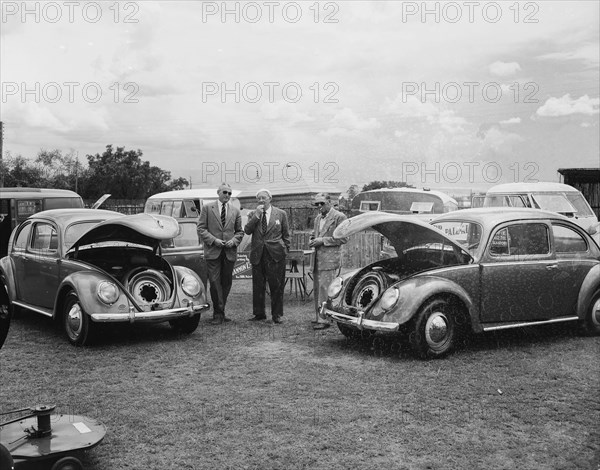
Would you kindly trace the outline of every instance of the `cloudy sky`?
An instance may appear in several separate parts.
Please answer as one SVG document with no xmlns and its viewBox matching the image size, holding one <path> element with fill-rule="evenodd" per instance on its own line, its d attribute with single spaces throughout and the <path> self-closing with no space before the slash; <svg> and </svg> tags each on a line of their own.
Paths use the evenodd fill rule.
<svg viewBox="0 0 600 470">
<path fill-rule="evenodd" d="M 33 159 L 40 149 L 74 150 L 84 162 L 87 154 L 101 153 L 107 144 L 143 150 L 143 159 L 190 180 L 195 188 L 225 179 L 240 188 L 299 179 L 340 190 L 374 180 L 403 180 L 415 185 L 452 190 L 484 189 L 498 182 L 527 181 L 558 181 L 558 167 L 599 167 L 599 1 L 479 2 L 406 2 L 396 1 L 204 2 L 200 1 L 136 2 L 3 2 L 0 39 L 1 119 L 4 123 L 4 150 Z"/>
</svg>

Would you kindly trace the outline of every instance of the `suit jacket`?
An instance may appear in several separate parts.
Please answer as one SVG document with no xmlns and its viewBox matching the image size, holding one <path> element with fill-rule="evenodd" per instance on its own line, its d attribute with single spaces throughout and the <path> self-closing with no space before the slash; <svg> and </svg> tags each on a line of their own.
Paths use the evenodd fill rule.
<svg viewBox="0 0 600 470">
<path fill-rule="evenodd" d="M 324 244 L 315 248 L 316 264 L 317 269 L 322 270 L 326 270 L 339 269 L 341 265 L 341 245 L 347 243 L 347 238 L 333 239 L 333 233 L 336 227 L 347 218 L 343 213 L 331 208 L 327 215 L 322 230 L 320 227 L 321 215 L 315 218 L 313 234 L 313 238 L 323 238 Z"/>
<path fill-rule="evenodd" d="M 197 230 L 199 237 L 204 242 L 204 255 L 205 259 L 217 259 L 224 249 L 228 260 L 235 261 L 237 256 L 237 246 L 240 244 L 244 234 L 242 226 L 240 211 L 229 202 L 228 207 L 225 225 L 221 224 L 220 205 L 218 200 L 203 205 L 197 225 Z M 216 239 L 220 239 L 224 241 L 231 239 L 235 242 L 232 248 L 219 247 L 214 244 Z"/>
<path fill-rule="evenodd" d="M 266 233 L 262 233 L 260 218 L 255 217 L 255 211 L 248 214 L 248 221 L 244 229 L 245 233 L 252 235 L 250 262 L 255 265 L 259 264 L 264 250 L 266 249 L 275 262 L 285 260 L 286 254 L 290 247 L 290 239 L 287 215 L 284 211 L 271 205 L 272 210 Z"/>
</svg>

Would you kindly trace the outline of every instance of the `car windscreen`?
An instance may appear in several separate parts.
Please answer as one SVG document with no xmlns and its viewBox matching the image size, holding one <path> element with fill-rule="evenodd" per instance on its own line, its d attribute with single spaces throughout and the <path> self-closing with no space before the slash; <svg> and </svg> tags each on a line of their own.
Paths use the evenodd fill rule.
<svg viewBox="0 0 600 470">
<path fill-rule="evenodd" d="M 179 233 L 175 238 L 161 241 L 161 247 L 166 248 L 178 248 L 202 245 L 197 234 L 197 226 L 195 222 L 186 223 L 188 222 L 179 221 Z"/>
<path fill-rule="evenodd" d="M 446 221 L 442 222 L 437 222 L 433 225 L 444 233 L 448 237 L 464 247 L 472 256 L 477 249 L 481 241 L 482 229 L 480 225 L 476 223 L 468 221 Z"/>
<path fill-rule="evenodd" d="M 577 210 L 577 216 L 582 217 L 591 217 L 595 215 L 587 202 L 581 193 L 573 192 L 568 192 L 564 194 L 569 201 Z"/>
<path fill-rule="evenodd" d="M 62 208 L 80 208 L 84 207 L 82 199 L 77 197 L 72 197 L 68 198 L 44 198 L 44 209 L 46 210 Z"/>
<path fill-rule="evenodd" d="M 537 206 L 541 209 L 559 213 L 575 213 L 578 211 L 576 209 L 563 194 L 532 194 L 532 197 Z"/>
</svg>

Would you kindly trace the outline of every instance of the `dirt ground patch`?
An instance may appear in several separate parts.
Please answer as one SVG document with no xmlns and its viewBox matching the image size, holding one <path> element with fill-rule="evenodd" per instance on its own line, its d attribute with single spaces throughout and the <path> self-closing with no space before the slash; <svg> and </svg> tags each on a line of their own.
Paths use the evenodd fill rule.
<svg viewBox="0 0 600 470">
<path fill-rule="evenodd" d="M 251 316 L 251 290 L 249 281 L 236 281 L 227 313 L 235 321 L 221 326 L 210 326 L 208 314 L 203 317 L 199 329 L 191 336 L 178 336 L 166 325 L 111 328 L 99 344 L 85 348 L 72 348 L 47 318 L 23 312 L 14 319 L 6 344 L 0 352 L 0 412 L 40 403 L 56 403 L 60 411 L 98 418 L 109 428 L 105 440 L 85 457 L 89 470 L 142 469 L 464 469 L 596 469 L 600 463 L 600 372 L 599 368 L 600 338 L 579 338 L 571 328 L 533 328 L 475 337 L 457 353 L 443 360 L 423 361 L 415 359 L 401 343 L 382 336 L 370 341 L 346 340 L 336 328 L 314 332 L 311 327 L 313 300 L 303 302 L 287 292 L 283 325 L 245 321 Z"/>
</svg>

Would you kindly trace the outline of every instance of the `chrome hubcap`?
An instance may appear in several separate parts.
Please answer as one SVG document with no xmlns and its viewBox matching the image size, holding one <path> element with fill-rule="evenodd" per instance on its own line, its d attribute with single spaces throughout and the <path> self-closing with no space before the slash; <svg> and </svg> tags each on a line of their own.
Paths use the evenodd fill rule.
<svg viewBox="0 0 600 470">
<path fill-rule="evenodd" d="M 67 326 L 69 330 L 74 336 L 78 336 L 80 334 L 82 326 L 82 311 L 80 305 L 76 302 L 70 309 L 67 315 Z"/>
<path fill-rule="evenodd" d="M 425 328 L 425 335 L 428 344 L 435 346 L 440 344 L 447 340 L 448 332 L 448 320 L 444 313 L 438 312 L 434 312 L 427 320 Z"/>
<path fill-rule="evenodd" d="M 595 326 L 600 326 L 600 298 L 598 298 L 594 304 L 592 308 L 592 312 L 591 319 Z"/>
</svg>

